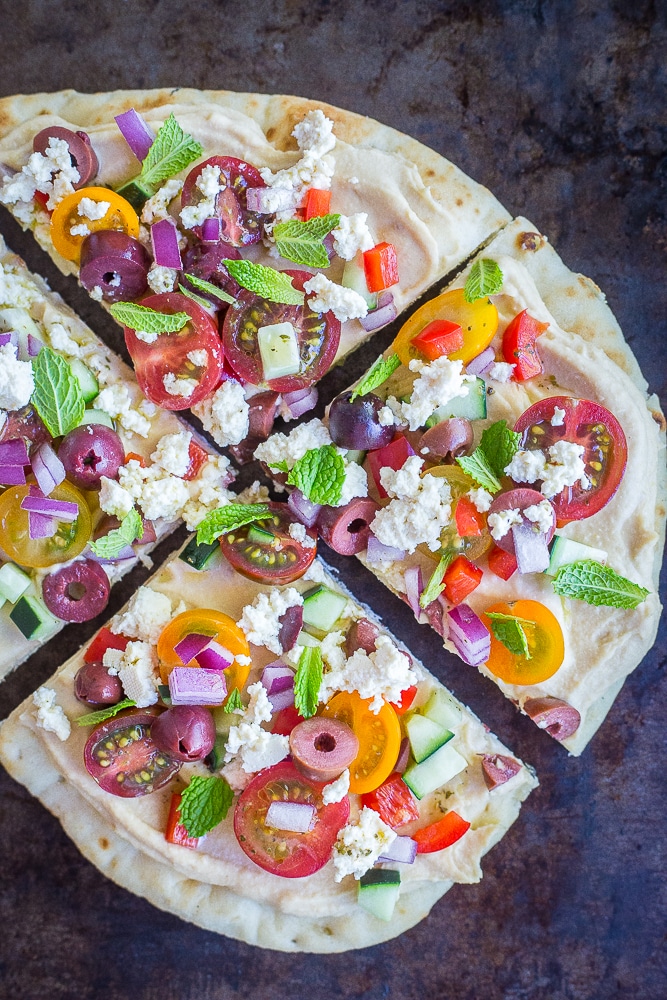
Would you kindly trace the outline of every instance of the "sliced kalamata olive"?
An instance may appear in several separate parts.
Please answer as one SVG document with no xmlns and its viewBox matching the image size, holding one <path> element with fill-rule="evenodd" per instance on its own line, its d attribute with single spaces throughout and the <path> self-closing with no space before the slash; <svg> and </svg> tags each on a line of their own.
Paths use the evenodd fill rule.
<svg viewBox="0 0 667 1000">
<path fill-rule="evenodd" d="M 375 652 L 375 641 L 380 633 L 379 628 L 365 617 L 353 622 L 348 631 L 345 641 L 345 651 L 348 658 L 356 651 L 361 649 L 368 654 Z"/>
<path fill-rule="evenodd" d="M 417 446 L 417 453 L 429 457 L 449 458 L 452 460 L 469 452 L 473 443 L 473 429 L 470 421 L 460 417 L 453 417 L 437 424 L 426 431 L 421 437 Z"/>
<path fill-rule="evenodd" d="M 328 782 L 336 779 L 355 758 L 359 751 L 359 740 L 350 727 L 339 719 L 315 717 L 303 721 L 292 729 L 289 738 L 290 751 L 294 765 L 309 780 L 317 782 Z"/>
<path fill-rule="evenodd" d="M 291 650 L 295 646 L 297 637 L 302 628 L 303 620 L 303 608 L 300 604 L 288 608 L 280 618 L 279 642 L 284 652 Z"/>
<path fill-rule="evenodd" d="M 545 730 L 555 739 L 561 742 L 574 734 L 580 725 L 581 719 L 579 712 L 563 700 L 550 696 L 546 696 L 539 698 L 527 699 L 523 706 L 524 711 L 538 727 Z"/>
<path fill-rule="evenodd" d="M 352 391 L 345 391 L 337 396 L 331 404 L 329 411 L 329 432 L 334 443 L 341 447 L 354 450 L 376 450 L 387 445 L 392 441 L 395 430 L 393 423 L 388 426 L 380 424 L 378 414 L 381 408 L 386 404 L 372 392 L 351 401 Z"/>
<path fill-rule="evenodd" d="M 0 431 L 0 441 L 6 441 L 21 438 L 37 447 L 41 444 L 52 440 L 51 436 L 32 405 L 29 404 L 19 409 L 5 411 L 6 417 Z"/>
<path fill-rule="evenodd" d="M 248 402 L 249 408 L 249 432 L 245 439 L 237 445 L 231 446 L 229 450 L 237 461 L 242 465 L 252 461 L 255 450 L 259 444 L 268 438 L 272 430 L 278 406 L 279 394 L 268 390 L 256 394 L 249 398 Z"/>
<path fill-rule="evenodd" d="M 90 559 L 84 559 L 72 563 L 46 576 L 42 585 L 42 591 L 44 602 L 49 610 L 61 620 L 71 622 L 83 622 L 92 619 L 106 607 L 109 599 L 109 580 L 102 566 Z"/>
<path fill-rule="evenodd" d="M 75 679 L 75 695 L 80 701 L 93 705 L 110 705 L 117 704 L 123 696 L 123 689 L 119 677 L 108 673 L 108 669 L 100 660 L 84 663 L 77 673 Z"/>
<path fill-rule="evenodd" d="M 180 705 L 169 708 L 156 719 L 151 728 L 151 737 L 156 746 L 165 753 L 180 761 L 192 761 L 202 759 L 212 751 L 216 737 L 215 724 L 211 712 L 203 706 L 196 705 L 192 706 Z"/>
<path fill-rule="evenodd" d="M 58 456 L 64 467 L 68 478 L 73 484 L 81 489 L 90 490 L 100 490 L 102 476 L 115 480 L 119 469 L 125 463 L 125 451 L 122 441 L 115 431 L 103 424 L 86 424 L 75 428 L 64 437 L 58 450 Z"/>
<path fill-rule="evenodd" d="M 241 259 L 241 254 L 237 248 L 229 244 L 215 244 L 199 243 L 186 251 L 183 256 L 183 268 L 184 274 L 191 274 L 222 289 L 232 296 L 237 297 L 241 289 L 239 285 L 223 264 L 224 260 L 236 260 Z M 197 294 L 209 300 L 219 308 L 222 304 L 220 299 L 191 284 L 185 276 L 183 284 Z"/>
<path fill-rule="evenodd" d="M 443 638 L 447 638 L 448 634 L 448 630 L 447 621 L 445 615 L 446 607 L 441 596 L 429 604 L 426 608 L 422 609 L 431 627 Z"/>
<path fill-rule="evenodd" d="M 364 550 L 367 546 L 370 526 L 380 506 L 370 498 L 355 498 L 345 506 L 337 508 L 331 507 L 323 507 L 318 517 L 317 525 L 319 533 L 326 543 L 335 551 L 344 555 L 351 555 Z"/>
<path fill-rule="evenodd" d="M 139 241 L 122 232 L 114 230 L 100 230 L 85 237 L 81 246 L 80 275 L 80 282 L 89 293 L 95 288 L 101 288 L 103 300 L 110 303 L 139 298 L 147 289 L 147 275 L 151 260 L 147 250 Z"/>
<path fill-rule="evenodd" d="M 482 758 L 482 767 L 484 779 L 488 789 L 491 790 L 503 784 L 520 771 L 521 765 L 514 759 L 506 755 L 494 754 L 484 754 Z"/>
<path fill-rule="evenodd" d="M 86 132 L 80 131 L 75 132 L 60 126 L 50 126 L 40 131 L 33 139 L 33 150 L 44 155 L 48 146 L 49 140 L 53 138 L 63 140 L 68 144 L 70 157 L 73 164 L 79 172 L 79 180 L 72 185 L 76 189 L 86 186 L 94 179 L 97 174 L 99 165 L 97 157 L 91 145 L 89 137 Z"/>
<path fill-rule="evenodd" d="M 489 515 L 511 509 L 522 511 L 529 507 L 539 504 L 546 499 L 542 494 L 535 490 L 527 488 L 519 488 L 499 494 L 495 497 L 489 510 Z M 515 546 L 512 531 L 508 530 L 500 539 L 494 539 L 497 545 L 505 551 L 515 555 Z M 551 526 L 546 535 L 546 544 L 550 542 L 555 531 L 556 523 L 556 516 L 554 510 Z M 523 524 L 530 525 L 534 523 L 523 517 Z"/>
</svg>

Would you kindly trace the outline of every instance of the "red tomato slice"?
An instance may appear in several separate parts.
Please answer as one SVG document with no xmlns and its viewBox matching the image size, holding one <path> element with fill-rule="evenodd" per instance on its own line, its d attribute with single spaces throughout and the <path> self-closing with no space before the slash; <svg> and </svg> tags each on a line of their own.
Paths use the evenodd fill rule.
<svg viewBox="0 0 667 1000">
<path fill-rule="evenodd" d="M 247 209 L 247 188 L 266 187 L 265 183 L 257 169 L 246 162 L 231 156 L 213 156 L 199 164 L 190 171 L 184 183 L 181 198 L 182 207 L 197 204 L 203 197 L 196 183 L 205 166 L 216 166 L 220 168 L 220 184 L 222 188 L 216 197 L 215 205 L 216 213 L 221 223 L 221 240 L 236 247 L 257 243 L 262 237 L 262 216 Z M 201 227 L 195 227 L 193 231 L 199 236 Z"/>
<path fill-rule="evenodd" d="M 130 710 L 98 725 L 89 736 L 84 749 L 84 763 L 89 773 L 103 790 L 122 797 L 137 797 L 150 793 L 166 784 L 180 770 L 181 764 L 158 749 L 150 737 L 151 726 L 156 716 L 155 712 Z"/>
<path fill-rule="evenodd" d="M 246 525 L 220 538 L 222 553 L 235 570 L 251 580 L 270 585 L 290 583 L 302 576 L 314 560 L 317 546 L 308 546 L 293 538 L 289 533 L 289 526 L 298 521 L 291 513 L 286 503 L 270 502 L 271 518 L 259 522 L 257 526 Z M 313 529 L 307 529 L 308 535 L 315 541 L 316 535 Z M 268 532 L 273 538 L 263 537 Z"/>
<path fill-rule="evenodd" d="M 413 833 L 413 838 L 417 843 L 417 853 L 430 853 L 438 851 L 450 846 L 462 837 L 470 827 L 470 823 L 453 810 L 452 810 L 440 820 Z"/>
<path fill-rule="evenodd" d="M 216 324 L 206 312 L 192 300 L 178 292 L 170 292 L 149 296 L 141 301 L 143 306 L 166 313 L 186 312 L 192 319 L 178 332 L 160 334 L 154 342 L 147 343 L 136 336 L 136 331 L 125 326 L 126 345 L 133 361 L 138 382 L 142 391 L 151 402 L 166 409 L 179 410 L 188 408 L 212 394 L 222 378 L 223 364 L 222 347 Z M 188 378 L 196 383 L 189 395 L 173 394 L 167 390 L 165 378 L 177 385 L 179 379 Z M 205 365 L 195 364 L 188 355 L 199 350 L 205 350 L 207 359 Z"/>
<path fill-rule="evenodd" d="M 349 818 L 349 800 L 347 796 L 340 802 L 324 805 L 321 793 L 322 786 L 310 782 L 301 775 L 290 761 L 284 761 L 258 773 L 239 797 L 234 814 L 234 830 L 241 848 L 256 865 L 273 874 L 289 878 L 299 878 L 313 874 L 328 862 L 336 837 Z M 271 801 L 288 801 L 309 804 L 315 807 L 316 818 L 314 828 L 304 834 L 275 829 L 266 824 L 266 815 Z"/>
<path fill-rule="evenodd" d="M 86 649 L 83 658 L 85 663 L 97 662 L 101 662 L 105 651 L 110 648 L 124 651 L 130 639 L 125 636 L 113 633 L 108 627 L 102 627 Z"/>
<path fill-rule="evenodd" d="M 182 797 L 181 793 L 174 793 L 171 798 L 170 807 L 165 834 L 165 839 L 170 843 L 192 849 L 196 849 L 199 842 L 199 838 L 190 837 L 186 829 L 180 822 L 180 805 Z"/>
<path fill-rule="evenodd" d="M 379 496 L 383 499 L 389 497 L 382 485 L 380 475 L 381 469 L 388 467 L 396 471 L 400 470 L 405 463 L 407 458 L 415 454 L 414 450 L 407 439 L 403 434 L 397 433 L 392 441 L 384 447 L 368 452 L 367 461 Z"/>
<path fill-rule="evenodd" d="M 528 314 L 527 310 L 523 310 L 508 325 L 503 336 L 503 354 L 506 362 L 514 365 L 513 378 L 518 381 L 524 381 L 541 373 L 543 368 L 536 344 L 536 338 L 548 328 L 548 324 L 540 322 Z"/>
<path fill-rule="evenodd" d="M 237 376 L 244 382 L 284 393 L 307 387 L 320 379 L 332 366 L 339 345 L 341 324 L 332 313 L 315 313 L 305 301 L 303 306 L 290 306 L 265 300 L 245 290 L 227 310 L 222 327 L 222 336 L 225 355 Z M 257 328 L 284 322 L 290 322 L 295 329 L 299 345 L 301 367 L 299 373 L 265 381 L 257 337 Z M 311 273 L 299 270 L 288 270 L 281 272 L 293 277 L 293 287 L 302 291 L 304 283 L 312 277 Z"/>
<path fill-rule="evenodd" d="M 396 828 L 419 819 L 419 808 L 416 800 L 398 772 L 394 772 L 383 784 L 373 791 L 362 795 L 362 806 L 367 806 L 377 812 L 385 823 L 391 827 Z"/>
<path fill-rule="evenodd" d="M 521 449 L 545 449 L 561 439 L 584 446 L 585 471 L 591 487 L 583 490 L 579 482 L 552 498 L 559 526 L 571 521 L 589 517 L 601 510 L 613 497 L 624 474 L 627 457 L 627 445 L 622 426 L 610 411 L 596 402 L 563 396 L 545 398 L 530 406 L 516 422 L 514 430 L 522 434 Z M 564 423 L 554 427 L 551 422 L 556 407 L 565 411 Z"/>
<path fill-rule="evenodd" d="M 208 453 L 193 437 L 190 442 L 189 449 L 189 466 L 183 478 L 188 481 L 192 480 L 196 477 L 208 458 Z"/>
</svg>

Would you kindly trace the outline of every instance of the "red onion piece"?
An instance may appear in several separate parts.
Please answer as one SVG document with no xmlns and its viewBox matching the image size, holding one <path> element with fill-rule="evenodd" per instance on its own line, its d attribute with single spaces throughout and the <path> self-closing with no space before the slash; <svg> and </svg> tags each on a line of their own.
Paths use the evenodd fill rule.
<svg viewBox="0 0 667 1000">
<path fill-rule="evenodd" d="M 0 442 L 0 465 L 17 466 L 22 466 L 27 465 L 30 460 L 29 458 L 26 444 L 23 438 L 16 438 Z"/>
<path fill-rule="evenodd" d="M 534 525 L 526 524 L 512 525 L 512 535 L 519 574 L 527 573 L 542 572 L 548 567 L 550 558 L 545 533 L 536 531 Z"/>
<path fill-rule="evenodd" d="M 401 741 L 398 757 L 393 770 L 402 774 L 407 768 L 410 755 L 410 745 L 408 737 L 404 737 Z"/>
<path fill-rule="evenodd" d="M 314 824 L 316 811 L 314 806 L 308 803 L 274 800 L 269 806 L 265 819 L 266 825 L 276 829 L 299 833 L 307 833 Z"/>
<path fill-rule="evenodd" d="M 216 641 L 212 640 L 197 656 L 197 661 L 201 667 L 208 671 L 221 671 L 230 666 L 234 658 L 231 652 Z"/>
<path fill-rule="evenodd" d="M 202 226 L 202 242 L 220 242 L 220 220 L 217 216 L 205 219 Z"/>
<path fill-rule="evenodd" d="M 33 540 L 41 538 L 49 538 L 55 536 L 57 529 L 57 522 L 53 517 L 33 512 L 29 512 L 28 518 L 29 526 L 29 537 Z"/>
<path fill-rule="evenodd" d="M 297 517 L 302 524 L 309 528 L 313 527 L 316 521 L 322 506 L 312 502 L 305 497 L 298 489 L 294 489 L 289 495 L 288 500 L 288 505 L 293 514 Z"/>
<path fill-rule="evenodd" d="M 126 545 L 114 558 L 98 556 L 87 547 L 85 554 L 86 558 L 102 565 L 110 563 L 117 565 L 121 563 L 128 563 L 131 561 L 135 561 L 137 557 L 135 552 L 131 545 Z"/>
<path fill-rule="evenodd" d="M 43 341 L 36 337 L 30 333 L 27 334 L 27 353 L 29 358 L 33 358 L 38 355 L 44 345 Z"/>
<path fill-rule="evenodd" d="M 417 854 L 417 842 L 411 838 L 406 836 L 397 836 L 388 849 L 378 859 L 379 862 L 394 862 L 408 864 L 413 864 Z"/>
<path fill-rule="evenodd" d="M 196 633 L 189 633 L 174 646 L 174 651 L 184 665 L 188 664 L 212 643 L 212 636 Z"/>
<path fill-rule="evenodd" d="M 423 590 L 423 581 L 421 567 L 417 566 L 412 566 L 405 570 L 403 575 L 406 586 L 406 599 L 416 618 L 419 619 L 422 611 L 419 603 L 419 599 Z"/>
<path fill-rule="evenodd" d="M 132 108 L 126 112 L 114 117 L 118 127 L 130 148 L 139 161 L 143 162 L 146 157 L 155 137 L 152 131 L 142 117 Z"/>
<path fill-rule="evenodd" d="M 79 516 L 79 509 L 78 504 L 73 502 L 52 500 L 47 497 L 40 497 L 33 495 L 25 496 L 20 505 L 22 509 L 33 512 L 55 517 L 59 520 L 65 522 L 72 522 Z"/>
<path fill-rule="evenodd" d="M 494 351 L 491 347 L 487 347 L 484 351 L 467 363 L 466 368 L 467 373 L 478 376 L 484 372 L 494 363 L 495 357 Z"/>
<path fill-rule="evenodd" d="M 226 681 L 224 675 L 216 671 L 185 667 L 175 667 L 169 675 L 169 686 L 172 705 L 222 705 L 227 695 Z"/>
<path fill-rule="evenodd" d="M 448 611 L 449 623 L 449 637 L 454 644 L 462 659 L 471 666 L 478 666 L 488 660 L 490 653 L 490 633 L 481 620 L 469 606 L 464 603 Z"/>
<path fill-rule="evenodd" d="M 405 550 L 386 545 L 374 536 L 371 531 L 369 536 L 366 555 L 368 563 L 372 565 L 389 561 L 391 562 L 404 559 L 406 554 Z"/>
<path fill-rule="evenodd" d="M 369 312 L 366 317 L 360 318 L 359 322 L 367 332 L 371 332 L 387 324 L 396 318 L 398 311 L 393 299 L 393 293 L 387 293 L 391 296 L 391 300 L 380 306 L 378 299 L 378 307 L 374 310 Z"/>
<path fill-rule="evenodd" d="M 305 413 L 310 411 L 317 405 L 318 397 L 318 390 L 312 386 L 306 388 L 293 391 L 282 396 L 283 402 L 290 414 L 292 419 L 296 419 Z"/>
<path fill-rule="evenodd" d="M 383 289 L 377 293 L 377 306 L 380 308 L 393 304 L 394 300 L 393 293 L 388 289 Z"/>
<path fill-rule="evenodd" d="M 267 665 L 264 669 L 261 678 L 261 682 L 266 689 L 268 695 L 276 694 L 287 689 L 293 685 L 294 679 L 294 671 L 280 660 L 277 660 Z"/>
<path fill-rule="evenodd" d="M 0 484 L 5 485 L 25 485 L 26 481 L 25 473 L 22 466 L 0 465 Z"/>
<path fill-rule="evenodd" d="M 65 468 L 49 442 L 44 442 L 39 446 L 30 459 L 33 472 L 43 494 L 48 496 L 53 490 L 65 480 L 66 476 Z"/>
<path fill-rule="evenodd" d="M 10 345 L 17 349 L 18 345 L 18 335 L 17 331 L 12 330 L 7 332 L 0 333 L 0 346 L 6 346 Z"/>
<path fill-rule="evenodd" d="M 292 686 L 282 691 L 269 695 L 268 698 L 273 713 L 279 712 L 284 708 L 294 705 L 294 688 Z"/>
<path fill-rule="evenodd" d="M 175 224 L 171 219 L 167 218 L 154 223 L 151 227 L 151 238 L 155 262 L 158 266 L 181 270 L 183 266 L 179 247 L 177 230 Z"/>
</svg>

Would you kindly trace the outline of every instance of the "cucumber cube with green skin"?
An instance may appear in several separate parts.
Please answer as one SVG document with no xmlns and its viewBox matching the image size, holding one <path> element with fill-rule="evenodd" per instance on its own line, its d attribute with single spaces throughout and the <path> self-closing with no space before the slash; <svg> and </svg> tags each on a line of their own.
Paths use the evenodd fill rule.
<svg viewBox="0 0 667 1000">
<path fill-rule="evenodd" d="M 161 684 L 157 686 L 158 694 L 163 703 L 167 705 L 171 705 L 171 695 L 169 686 Z"/>
<path fill-rule="evenodd" d="M 300 646 L 315 647 L 320 645 L 320 640 L 311 635 L 303 630 L 302 630 L 297 637 L 296 644 Z"/>
<path fill-rule="evenodd" d="M 352 260 L 348 260 L 345 264 L 341 281 L 342 285 L 355 291 L 364 298 L 370 312 L 377 307 L 377 293 L 371 292 L 368 289 L 363 262 L 363 255 L 360 250 Z"/>
<path fill-rule="evenodd" d="M 9 617 L 27 639 L 42 640 L 48 638 L 56 632 L 62 624 L 60 620 L 53 616 L 39 598 L 30 595 L 21 596 L 10 613 Z"/>
<path fill-rule="evenodd" d="M 298 339 L 293 325 L 289 322 L 285 322 L 261 327 L 257 330 L 257 339 L 263 368 L 264 378 L 268 381 L 281 377 L 296 374 L 300 371 L 301 362 Z"/>
<path fill-rule="evenodd" d="M 247 536 L 248 541 L 258 544 L 271 544 L 275 542 L 275 535 L 271 532 L 264 529 L 257 525 L 251 525 L 248 531 Z"/>
<path fill-rule="evenodd" d="M 415 713 L 406 720 L 406 729 L 413 757 L 418 764 L 430 756 L 453 738 L 454 733 L 444 728 L 425 716 Z"/>
<path fill-rule="evenodd" d="M 605 564 L 608 558 L 608 553 L 604 550 L 598 549 L 577 541 L 571 540 L 557 534 L 554 537 L 550 555 L 550 561 L 544 573 L 551 576 L 555 576 L 559 569 L 563 566 L 580 560 L 589 559 Z"/>
<path fill-rule="evenodd" d="M 99 384 L 94 374 L 83 362 L 78 359 L 74 359 L 69 362 L 72 373 L 78 381 L 84 399 L 86 403 L 91 402 L 99 393 Z"/>
<path fill-rule="evenodd" d="M 14 603 L 24 594 L 30 585 L 31 581 L 29 576 L 17 566 L 9 562 L 0 567 L 0 596 L 5 600 Z"/>
<path fill-rule="evenodd" d="M 221 557 L 221 551 L 219 542 L 215 541 L 212 543 L 197 543 L 195 535 L 187 544 L 180 554 L 179 558 L 195 569 L 200 571 L 211 567 L 216 556 Z"/>
<path fill-rule="evenodd" d="M 420 711 L 423 715 L 445 729 L 455 729 L 462 721 L 461 711 L 454 701 L 444 690 L 434 688 L 426 704 Z"/>
<path fill-rule="evenodd" d="M 226 749 L 226 744 L 228 737 L 228 732 L 217 734 L 213 748 L 209 754 L 205 759 L 206 764 L 211 771 L 215 773 L 223 766 Z M 228 715 L 228 718 L 234 719 L 233 716 Z"/>
<path fill-rule="evenodd" d="M 322 631 L 327 632 L 331 630 L 342 614 L 348 600 L 342 595 L 334 593 L 324 586 L 320 585 L 304 594 L 303 619 L 304 623 Z"/>
<path fill-rule="evenodd" d="M 403 780 L 415 795 L 419 799 L 441 787 L 466 768 L 468 764 L 465 758 L 448 742 L 423 761 L 407 768 L 403 775 Z"/>
<path fill-rule="evenodd" d="M 78 426 L 80 426 L 92 423 L 105 425 L 112 429 L 115 429 L 113 421 L 109 414 L 102 410 L 93 408 L 89 408 L 84 411 L 84 414 Z"/>
<path fill-rule="evenodd" d="M 360 878 L 358 889 L 358 901 L 359 905 L 378 918 L 388 922 L 392 917 L 400 892 L 400 874 L 396 871 L 385 869 L 372 869 Z"/>
<path fill-rule="evenodd" d="M 438 408 L 426 422 L 426 427 L 429 428 L 451 417 L 462 417 L 470 420 L 483 419 L 487 417 L 487 405 L 486 384 L 482 378 L 477 377 L 475 383 L 470 385 L 466 396 L 455 398 L 446 404 Z"/>
</svg>

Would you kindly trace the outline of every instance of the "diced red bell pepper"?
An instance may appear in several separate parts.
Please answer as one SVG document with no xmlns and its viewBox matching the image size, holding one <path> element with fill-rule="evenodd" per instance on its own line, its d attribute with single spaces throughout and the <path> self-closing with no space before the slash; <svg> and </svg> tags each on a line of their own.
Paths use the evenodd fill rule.
<svg viewBox="0 0 667 1000">
<path fill-rule="evenodd" d="M 190 462 L 183 479 L 190 481 L 195 478 L 208 458 L 208 454 L 204 448 L 192 437 L 189 447 L 189 456 Z"/>
<path fill-rule="evenodd" d="M 141 468 L 146 468 L 146 462 L 143 456 L 137 453 L 132 452 L 128 452 L 125 456 L 125 464 L 131 460 L 137 461 Z"/>
<path fill-rule="evenodd" d="M 460 537 L 480 537 L 485 526 L 485 518 L 484 514 L 477 510 L 473 502 L 467 496 L 462 496 L 457 500 L 455 511 L 455 520 L 457 532 Z"/>
<path fill-rule="evenodd" d="M 271 733 L 282 735 L 289 736 L 295 726 L 303 721 L 303 716 L 301 716 L 294 705 L 290 705 L 278 711 L 274 716 L 273 715 Z"/>
<path fill-rule="evenodd" d="M 331 191 L 320 189 L 312 188 L 307 191 L 304 207 L 304 215 L 306 221 L 314 217 L 327 215 L 330 209 Z"/>
<path fill-rule="evenodd" d="M 517 569 L 517 561 L 515 555 L 506 551 L 495 545 L 490 552 L 488 558 L 488 564 L 489 568 L 495 575 L 504 580 L 508 580 L 514 573 Z"/>
<path fill-rule="evenodd" d="M 396 471 L 401 469 L 408 457 L 416 454 L 414 450 L 404 435 L 397 433 L 388 446 L 367 453 L 367 458 L 376 487 L 381 498 L 387 498 L 388 495 L 380 483 L 380 469 L 389 467 Z"/>
<path fill-rule="evenodd" d="M 362 806 L 366 806 L 376 811 L 384 822 L 392 828 L 396 828 L 419 819 L 419 808 L 416 800 L 398 772 L 393 772 L 382 785 L 370 792 L 363 794 L 361 798 Z"/>
<path fill-rule="evenodd" d="M 540 322 L 528 314 L 527 310 L 523 310 L 508 325 L 503 336 L 503 354 L 506 362 L 514 364 L 513 378 L 518 381 L 524 381 L 541 373 L 543 368 L 536 344 L 536 338 L 548 328 L 548 324 Z"/>
<path fill-rule="evenodd" d="M 46 206 L 49 199 L 49 195 L 45 193 L 39 191 L 35 191 L 34 198 L 38 203 L 42 205 L 49 215 L 53 215 L 53 209 L 50 209 Z"/>
<path fill-rule="evenodd" d="M 110 648 L 125 651 L 129 640 L 126 636 L 113 633 L 108 627 L 102 627 L 86 649 L 83 657 L 85 663 L 97 662 L 101 662 L 105 651 Z"/>
<path fill-rule="evenodd" d="M 448 320 L 435 320 L 427 325 L 422 331 L 412 338 L 412 344 L 427 360 L 432 361 L 461 349 L 464 343 L 464 335 L 460 325 Z"/>
<path fill-rule="evenodd" d="M 455 811 L 451 810 L 440 820 L 415 832 L 412 836 L 417 843 L 417 853 L 432 853 L 450 846 L 460 839 L 467 832 L 471 824 L 465 820 Z"/>
<path fill-rule="evenodd" d="M 398 283 L 399 279 L 396 249 L 393 244 L 383 242 L 363 253 L 364 271 L 369 292 L 378 292 Z"/>
<path fill-rule="evenodd" d="M 171 798 L 170 807 L 165 834 L 165 838 L 168 842 L 176 845 L 194 849 L 198 846 L 199 838 L 190 837 L 186 829 L 179 821 L 179 811 L 182 795 L 179 793 L 174 793 Z"/>
<path fill-rule="evenodd" d="M 417 693 L 418 687 L 414 685 L 402 691 L 400 701 L 396 702 L 390 702 L 397 715 L 401 715 L 408 711 L 412 704 Z"/>
<path fill-rule="evenodd" d="M 444 594 L 447 600 L 455 606 L 461 604 L 467 597 L 479 584 L 483 575 L 483 570 L 476 566 L 463 556 L 458 556 L 449 566 L 445 572 L 443 579 L 445 586 Z"/>
</svg>

